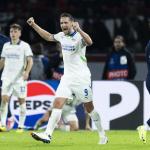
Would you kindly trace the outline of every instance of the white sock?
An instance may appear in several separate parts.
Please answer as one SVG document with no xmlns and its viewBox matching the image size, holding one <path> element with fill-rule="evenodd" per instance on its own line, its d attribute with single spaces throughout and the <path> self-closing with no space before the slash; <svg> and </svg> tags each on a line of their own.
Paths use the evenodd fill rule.
<svg viewBox="0 0 150 150">
<path fill-rule="evenodd" d="M 100 137 L 104 137 L 105 136 L 105 132 L 102 127 L 101 122 L 101 120 L 99 114 L 94 110 L 90 113 L 88 114 L 90 115 L 92 120 L 94 121 L 95 125 L 96 126 Z"/>
<path fill-rule="evenodd" d="M 146 122 L 144 125 L 144 129 L 147 131 L 148 131 L 150 127 L 149 126 Z"/>
<path fill-rule="evenodd" d="M 51 135 L 52 135 L 53 132 L 57 124 L 61 117 L 62 111 L 62 109 L 58 109 L 54 108 L 53 107 L 51 115 L 48 122 L 47 127 L 45 131 L 46 134 Z"/>
<path fill-rule="evenodd" d="M 19 106 L 20 110 L 20 112 L 19 116 L 20 114 L 19 118 L 19 122 L 18 127 L 20 128 L 24 128 L 24 124 L 26 117 L 26 103 L 24 103 Z"/>
<path fill-rule="evenodd" d="M 8 111 L 8 102 L 5 103 L 1 102 L 1 124 L 2 126 L 6 126 L 6 122 Z"/>
</svg>

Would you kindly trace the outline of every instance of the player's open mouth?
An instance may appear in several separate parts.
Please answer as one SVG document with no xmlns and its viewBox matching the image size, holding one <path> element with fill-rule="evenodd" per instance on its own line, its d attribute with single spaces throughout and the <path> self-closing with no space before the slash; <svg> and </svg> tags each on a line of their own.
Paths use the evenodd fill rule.
<svg viewBox="0 0 150 150">
<path fill-rule="evenodd" d="M 69 31 L 67 30 L 69 29 L 65 28 L 61 30 L 63 30 L 63 32 Z"/>
</svg>

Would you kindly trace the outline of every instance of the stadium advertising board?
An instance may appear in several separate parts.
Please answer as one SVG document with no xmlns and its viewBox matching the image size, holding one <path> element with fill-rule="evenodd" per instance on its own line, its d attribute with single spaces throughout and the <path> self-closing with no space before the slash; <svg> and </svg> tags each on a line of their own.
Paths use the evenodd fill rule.
<svg viewBox="0 0 150 150">
<path fill-rule="evenodd" d="M 28 89 L 26 103 L 27 110 L 26 112 L 27 118 L 26 116 L 25 127 L 28 128 L 33 127 L 35 123 L 42 115 L 51 105 L 54 99 L 55 95 L 55 88 L 53 87 L 49 84 L 45 82 L 33 80 L 34 81 L 28 81 L 27 88 Z M 18 117 L 19 111 L 19 104 L 16 97 L 14 96 L 12 96 L 10 103 L 10 109 L 11 113 L 14 117 L 16 123 L 18 124 L 18 120 L 19 116 Z M 56 84 L 55 87 L 59 85 L 57 84 Z M 54 84 L 53 85 L 54 87 Z"/>
<path fill-rule="evenodd" d="M 150 97 L 147 90 L 145 86 L 145 83 L 141 81 L 130 82 L 122 81 L 93 81 L 93 94 L 94 102 L 96 109 L 100 114 L 102 119 L 102 123 L 103 123 L 105 129 L 109 130 L 110 129 L 136 129 L 136 127 L 144 122 L 149 118 L 150 114 L 150 108 L 149 110 L 150 104 Z"/>
<path fill-rule="evenodd" d="M 110 129 L 136 129 L 136 127 L 144 122 L 149 118 L 150 114 L 150 97 L 143 81 L 134 81 L 130 82 L 122 81 L 93 81 L 93 99 L 96 110 L 100 113 L 101 117 L 102 123 L 105 129 L 109 130 Z M 28 81 L 28 96 L 26 100 L 27 110 L 27 116 L 25 126 L 27 128 L 33 127 L 35 123 L 51 105 L 54 99 L 55 95 L 55 90 L 57 89 L 59 82 L 52 80 L 45 81 Z M 15 119 L 15 127 L 17 127 L 19 110 L 19 104 L 17 101 L 16 97 L 13 96 L 10 102 L 10 110 Z M 77 114 L 80 123 L 80 127 L 84 126 L 85 118 L 83 109 L 77 109 Z M 93 125 L 93 129 L 95 128 Z"/>
</svg>

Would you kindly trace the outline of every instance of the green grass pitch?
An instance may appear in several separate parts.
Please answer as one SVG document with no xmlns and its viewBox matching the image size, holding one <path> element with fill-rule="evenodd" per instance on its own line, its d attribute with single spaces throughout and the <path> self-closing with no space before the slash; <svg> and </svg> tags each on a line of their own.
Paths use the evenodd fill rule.
<svg viewBox="0 0 150 150">
<path fill-rule="evenodd" d="M 13 130 L 9 132 L 0 132 L 0 150 L 150 150 L 150 138 L 148 134 L 149 139 L 148 139 L 146 144 L 143 144 L 138 138 L 138 136 L 137 131 L 117 130 L 119 131 L 107 131 L 107 135 L 109 139 L 109 140 L 108 144 L 104 145 L 98 145 L 98 136 L 97 132 L 93 131 L 81 131 L 69 132 L 55 131 L 53 137 L 52 142 L 49 144 L 45 144 L 41 142 L 36 141 L 31 138 L 30 133 L 29 131 L 25 131 L 24 133 L 17 133 Z"/>
</svg>

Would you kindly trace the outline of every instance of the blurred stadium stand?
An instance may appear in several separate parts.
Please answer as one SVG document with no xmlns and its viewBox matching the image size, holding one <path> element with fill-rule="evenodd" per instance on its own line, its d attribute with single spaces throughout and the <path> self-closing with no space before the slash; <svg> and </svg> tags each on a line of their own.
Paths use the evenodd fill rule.
<svg viewBox="0 0 150 150">
<path fill-rule="evenodd" d="M 87 51 L 87 55 L 88 59 L 92 65 L 92 70 L 96 65 L 93 63 L 104 62 L 107 52 L 111 49 L 112 45 L 112 40 L 116 35 L 120 34 L 124 36 L 128 47 L 131 52 L 135 55 L 135 60 L 139 63 L 145 60 L 144 50 L 146 44 L 150 38 L 150 31 L 149 27 L 150 15 L 150 1 L 146 0 L 83 0 L 41 0 L 12 0 L 0 0 L 0 22 L 1 32 L 6 35 L 9 36 L 9 25 L 14 22 L 21 24 L 23 28 L 23 32 L 22 39 L 30 43 L 31 45 L 37 43 L 41 42 L 45 45 L 49 45 L 47 49 L 55 49 L 53 45 L 49 44 L 43 40 L 26 24 L 26 20 L 30 17 L 33 16 L 38 24 L 51 33 L 55 33 L 60 31 L 59 22 L 59 15 L 63 12 L 67 12 L 71 13 L 80 24 L 83 29 L 91 36 L 94 42 L 92 46 L 88 47 Z M 141 75 L 137 79 L 143 79 L 146 77 Z M 100 77 L 98 78 L 98 72 L 96 77 L 92 78 L 95 79 L 100 79 Z M 145 63 L 143 68 L 147 69 Z M 43 53 L 49 55 L 47 51 Z M 140 65 L 139 70 L 140 72 Z"/>
<path fill-rule="evenodd" d="M 59 25 L 59 17 L 60 13 L 65 11 L 71 13 L 80 23 L 83 29 L 87 32 L 92 36 L 94 42 L 93 46 L 88 48 L 88 53 L 104 53 L 108 52 L 111 47 L 113 39 L 115 35 L 120 34 L 124 36 L 126 40 L 127 45 L 130 49 L 136 53 L 144 52 L 144 48 L 147 42 L 150 38 L 150 33 L 148 25 L 149 21 L 150 11 L 150 1 L 144 0 L 112 0 L 54 0 L 42 0 L 44 1 L 36 0 L 12 0 L 0 0 L 0 25 L 2 29 L 2 32 L 8 35 L 8 28 L 11 23 L 16 22 L 20 23 L 23 27 L 23 34 L 22 38 L 26 41 L 32 43 L 40 42 L 42 39 L 38 36 L 36 34 L 26 23 L 26 19 L 31 16 L 35 17 L 36 21 L 44 28 L 50 32 L 55 33 L 60 30 Z"/>
</svg>

